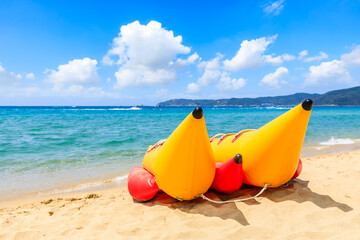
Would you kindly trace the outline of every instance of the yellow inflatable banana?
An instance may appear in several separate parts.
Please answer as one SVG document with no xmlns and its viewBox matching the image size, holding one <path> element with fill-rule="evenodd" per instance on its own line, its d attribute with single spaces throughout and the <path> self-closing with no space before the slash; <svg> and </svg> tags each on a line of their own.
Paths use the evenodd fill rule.
<svg viewBox="0 0 360 240">
<path fill-rule="evenodd" d="M 182 200 L 190 200 L 201 194 L 205 193 L 210 187 L 213 181 L 215 174 L 215 159 L 210 144 L 202 109 L 199 107 L 192 112 L 186 118 L 166 140 L 159 141 L 156 145 L 149 147 L 147 152 L 144 157 L 143 162 L 143 167 L 154 175 L 159 188 L 172 197 Z"/>
<path fill-rule="evenodd" d="M 271 187 L 278 187 L 290 180 L 296 171 L 299 161 L 300 154 L 312 108 L 313 100 L 307 99 L 302 103 L 257 130 L 247 130 L 241 131 L 237 134 L 233 133 L 229 134 L 218 134 L 210 139 L 216 162 L 224 162 L 231 158 L 238 153 L 241 153 L 243 161 L 244 181 L 247 184 L 263 187 L 267 184 Z"/>
</svg>

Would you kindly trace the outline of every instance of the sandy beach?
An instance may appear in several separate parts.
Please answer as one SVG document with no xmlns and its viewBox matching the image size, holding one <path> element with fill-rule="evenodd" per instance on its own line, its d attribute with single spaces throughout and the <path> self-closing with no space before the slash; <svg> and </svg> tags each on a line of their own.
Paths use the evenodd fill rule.
<svg viewBox="0 0 360 240">
<path fill-rule="evenodd" d="M 305 158 L 303 160 L 303 171 L 299 178 L 290 182 L 288 186 L 275 189 L 269 189 L 257 199 L 244 202 L 217 205 L 198 198 L 192 201 L 179 202 L 163 194 L 157 195 L 155 199 L 146 203 L 135 202 L 128 193 L 126 188 L 110 189 L 85 193 L 76 193 L 32 199 L 25 199 L 0 202 L 0 239 L 360 239 L 360 185 L 356 183 L 360 181 L 360 150 L 355 151 Z M 211 198 L 226 200 L 256 194 L 260 189 L 248 187 L 228 196 L 211 191 L 205 195 Z"/>
</svg>

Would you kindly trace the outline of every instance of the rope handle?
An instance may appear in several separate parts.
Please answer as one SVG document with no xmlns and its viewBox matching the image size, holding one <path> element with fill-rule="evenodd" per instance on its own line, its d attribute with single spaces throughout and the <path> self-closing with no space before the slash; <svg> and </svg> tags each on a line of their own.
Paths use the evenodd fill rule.
<svg viewBox="0 0 360 240">
<path fill-rule="evenodd" d="M 211 138 L 210 137 L 210 142 L 211 142 L 216 138 L 220 136 L 221 136 L 221 137 L 225 135 L 224 133 L 219 133 L 215 135 Z"/>
<path fill-rule="evenodd" d="M 220 142 L 225 138 L 228 136 L 236 135 L 236 133 L 231 133 L 223 134 L 225 133 L 220 133 L 218 134 L 217 134 L 210 139 L 210 143 L 211 142 L 216 138 L 221 136 L 220 140 L 218 141 Z"/>
<path fill-rule="evenodd" d="M 149 152 L 162 145 L 165 143 L 166 139 L 161 139 L 163 140 L 160 140 L 151 147 L 152 148 L 147 151 L 148 152 Z"/>
<path fill-rule="evenodd" d="M 196 196 L 197 197 L 201 197 L 203 199 L 213 203 L 220 204 L 230 203 L 241 202 L 253 199 L 261 195 L 267 188 L 271 184 L 265 184 L 261 191 L 257 194 L 254 196 L 246 198 L 234 200 L 223 201 L 219 201 L 213 200 L 209 198 L 208 198 L 203 194 Z"/>
<path fill-rule="evenodd" d="M 242 130 L 237 133 L 226 133 L 228 134 L 223 133 L 219 133 L 213 136 L 210 140 L 211 143 L 215 138 L 220 137 L 221 137 L 219 142 L 220 142 L 225 138 L 229 136 L 235 135 L 234 139 L 238 137 L 239 135 L 249 131 L 252 131 L 256 129 L 244 129 L 246 130 Z M 153 147 L 149 150 L 147 152 L 151 151 L 156 148 L 162 145 L 163 145 L 166 140 L 167 139 L 164 139 L 160 140 L 152 146 Z"/>
<path fill-rule="evenodd" d="M 252 131 L 256 129 L 244 129 L 246 130 L 241 130 L 237 133 L 229 133 L 225 134 L 223 133 L 219 133 L 213 136 L 210 140 L 211 143 L 215 138 L 220 137 L 221 137 L 219 141 L 220 142 L 225 138 L 229 136 L 235 135 L 234 138 L 235 139 L 240 135 L 246 132 Z"/>
</svg>

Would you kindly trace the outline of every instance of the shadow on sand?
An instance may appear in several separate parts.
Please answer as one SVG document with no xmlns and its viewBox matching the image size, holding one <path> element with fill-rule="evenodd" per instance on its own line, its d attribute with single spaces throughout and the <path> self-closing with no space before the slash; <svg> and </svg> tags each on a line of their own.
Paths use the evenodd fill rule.
<svg viewBox="0 0 360 240">
<path fill-rule="evenodd" d="M 155 198 L 147 202 L 139 202 L 135 200 L 134 201 L 150 207 L 156 205 L 163 205 L 171 208 L 175 208 L 188 213 L 199 214 L 210 217 L 219 217 L 225 220 L 228 219 L 232 219 L 245 226 L 249 224 L 245 216 L 235 203 L 221 204 L 215 204 L 199 198 L 189 201 L 185 201 L 181 202 L 168 196 L 166 193 L 158 193 Z M 312 191 L 308 186 L 309 181 L 305 181 L 298 179 L 289 181 L 286 187 L 281 187 L 272 189 L 268 189 L 259 197 L 266 198 L 276 203 L 287 201 L 294 201 L 298 203 L 310 202 L 323 209 L 335 207 L 346 213 L 354 209 L 348 205 L 343 203 L 337 202 L 328 195 L 322 195 Z M 231 194 L 224 194 L 211 190 L 205 194 L 210 199 L 225 201 L 228 200 L 234 200 L 244 198 L 255 195 L 259 192 L 260 188 L 252 187 L 253 186 L 244 185 L 241 189 Z M 262 204 L 255 199 L 244 201 L 245 204 L 252 205 Z"/>
</svg>

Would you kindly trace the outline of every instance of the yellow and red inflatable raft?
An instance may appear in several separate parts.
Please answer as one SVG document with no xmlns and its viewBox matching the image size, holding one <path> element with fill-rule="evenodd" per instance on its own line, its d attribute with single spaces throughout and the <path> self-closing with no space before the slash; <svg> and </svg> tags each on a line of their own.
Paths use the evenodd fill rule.
<svg viewBox="0 0 360 240">
<path fill-rule="evenodd" d="M 128 177 L 128 189 L 133 198 L 140 201 L 146 201 L 152 199 L 160 189 L 172 197 L 181 200 L 191 200 L 207 192 L 210 187 L 221 192 L 230 193 L 239 189 L 243 182 L 249 185 L 274 188 L 282 185 L 301 174 L 302 164 L 299 158 L 312 108 L 313 101 L 308 99 L 257 130 L 244 130 L 237 133 L 217 134 L 209 140 L 202 109 L 199 107 L 194 109 L 166 140 L 162 140 L 148 148 L 143 160 L 143 167 L 136 167 L 131 170 Z"/>
</svg>

